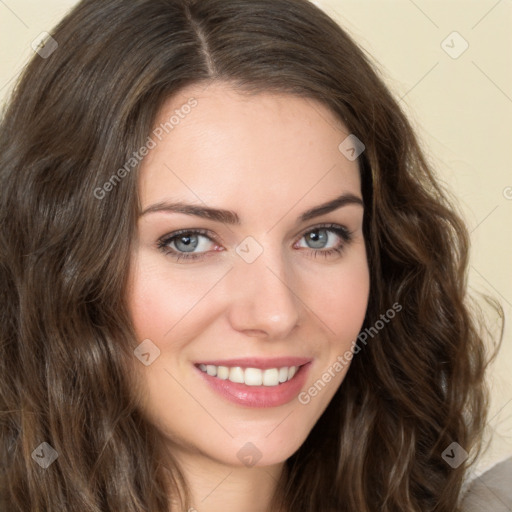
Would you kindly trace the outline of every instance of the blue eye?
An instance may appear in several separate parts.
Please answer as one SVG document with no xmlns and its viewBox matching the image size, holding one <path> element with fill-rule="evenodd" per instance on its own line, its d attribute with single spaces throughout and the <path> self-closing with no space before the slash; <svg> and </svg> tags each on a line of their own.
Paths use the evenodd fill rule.
<svg viewBox="0 0 512 512">
<path fill-rule="evenodd" d="M 329 234 L 335 233 L 333 229 L 319 228 L 309 232 L 303 237 L 310 248 L 317 249 L 324 249 L 329 242 L 330 238 L 334 238 Z"/>
<path fill-rule="evenodd" d="M 183 235 L 176 238 L 173 242 L 178 250 L 184 252 L 192 252 L 198 247 L 199 243 L 199 235 L 195 234 L 190 235 Z"/>
<path fill-rule="evenodd" d="M 209 231 L 203 230 L 183 230 L 171 234 L 164 237 L 158 241 L 158 246 L 165 254 L 169 254 L 177 259 L 196 259 L 202 257 L 208 250 L 208 244 L 214 244 L 212 237 Z M 194 250 L 199 249 L 199 251 Z"/>
<path fill-rule="evenodd" d="M 306 244 L 305 249 L 311 249 L 312 256 L 316 257 L 319 255 L 326 257 L 336 254 L 341 254 L 352 239 L 352 234 L 344 227 L 336 225 L 327 225 L 325 226 L 318 226 L 307 232 L 302 236 L 301 240 L 304 239 Z M 299 246 L 304 248 L 304 245 Z"/>
<path fill-rule="evenodd" d="M 213 234 L 209 230 L 194 229 L 177 231 L 163 237 L 156 243 L 159 249 L 176 260 L 196 260 L 201 259 L 213 252 L 218 252 L 218 245 Z M 337 225 L 323 225 L 309 230 L 300 237 L 299 242 L 304 240 L 306 245 L 293 245 L 300 249 L 305 249 L 314 257 L 320 256 L 327 257 L 342 253 L 345 248 L 352 240 L 352 234 L 344 227 Z"/>
</svg>

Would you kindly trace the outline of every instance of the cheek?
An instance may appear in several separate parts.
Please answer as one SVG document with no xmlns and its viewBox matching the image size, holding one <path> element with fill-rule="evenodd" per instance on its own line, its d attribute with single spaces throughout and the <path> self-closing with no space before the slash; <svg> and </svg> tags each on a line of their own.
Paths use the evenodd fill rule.
<svg viewBox="0 0 512 512">
<path fill-rule="evenodd" d="M 138 268 L 135 274 L 129 296 L 129 307 L 135 330 L 139 339 L 147 338 L 154 339 L 161 339 L 165 332 L 171 328 L 171 320 L 166 313 L 168 309 L 171 305 L 172 297 L 164 293 L 164 287 L 155 272 L 149 272 Z"/>
<path fill-rule="evenodd" d="M 316 276 L 324 281 L 324 285 L 320 286 L 315 276 L 309 277 L 307 286 L 308 290 L 304 295 L 308 298 L 307 303 L 315 313 L 322 321 L 328 336 L 332 343 L 342 346 L 349 345 L 357 336 L 363 323 L 368 303 L 370 283 L 369 271 L 364 252 L 358 251 L 361 256 L 353 258 L 344 265 L 336 267 L 320 276 Z"/>
<path fill-rule="evenodd" d="M 203 305 L 203 298 L 218 278 L 217 272 L 195 278 L 191 278 L 186 269 L 180 272 L 171 272 L 170 268 L 160 256 L 147 255 L 142 252 L 132 270 L 128 295 L 128 303 L 136 334 L 141 339 L 148 338 L 157 340 L 161 343 L 173 337 L 177 331 L 182 331 L 184 325 L 188 325 L 188 315 L 194 312 L 196 320 L 203 317 L 199 313 Z"/>
</svg>

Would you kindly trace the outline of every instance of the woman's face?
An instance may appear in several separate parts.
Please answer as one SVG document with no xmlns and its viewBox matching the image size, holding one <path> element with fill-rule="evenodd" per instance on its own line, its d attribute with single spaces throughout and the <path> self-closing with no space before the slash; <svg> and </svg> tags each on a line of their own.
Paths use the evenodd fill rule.
<svg viewBox="0 0 512 512">
<path fill-rule="evenodd" d="M 177 456 L 199 456 L 230 465 L 271 465 L 285 460 L 299 448 L 341 384 L 349 365 L 351 349 L 363 322 L 369 294 L 369 275 L 362 229 L 363 211 L 358 162 L 346 157 L 338 147 L 350 134 L 328 109 L 317 102 L 283 94 L 244 95 L 219 82 L 205 89 L 187 88 L 163 107 L 149 141 L 140 176 L 141 215 L 138 222 L 138 238 L 130 270 L 129 305 L 140 346 L 135 352 L 136 376 L 141 376 L 147 395 L 144 406 L 147 417 L 163 432 Z"/>
</svg>

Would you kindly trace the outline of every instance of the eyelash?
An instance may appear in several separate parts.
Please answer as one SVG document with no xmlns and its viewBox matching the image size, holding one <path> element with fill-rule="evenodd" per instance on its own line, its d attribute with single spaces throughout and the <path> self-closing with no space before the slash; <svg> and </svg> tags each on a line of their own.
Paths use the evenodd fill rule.
<svg viewBox="0 0 512 512">
<path fill-rule="evenodd" d="M 218 243 L 213 233 L 207 230 L 199 229 L 183 229 L 164 236 L 158 240 L 157 247 L 165 254 L 170 256 L 177 261 L 183 260 L 194 261 L 200 260 L 206 257 L 210 251 L 198 253 L 183 253 L 169 247 L 169 244 L 183 235 L 200 235 L 204 236 L 214 243 Z M 353 233 L 343 226 L 332 224 L 326 224 L 313 227 L 304 232 L 301 236 L 299 240 L 311 233 L 322 230 L 334 233 L 342 239 L 342 243 L 337 247 L 326 249 L 310 249 L 308 250 L 315 259 L 318 255 L 327 258 L 336 254 L 342 254 L 346 247 L 352 240 Z"/>
</svg>

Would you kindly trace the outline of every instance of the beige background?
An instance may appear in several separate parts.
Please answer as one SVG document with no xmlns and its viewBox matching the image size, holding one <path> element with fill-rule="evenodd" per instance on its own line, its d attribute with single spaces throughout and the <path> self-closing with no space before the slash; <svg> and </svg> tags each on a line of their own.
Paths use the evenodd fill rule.
<svg viewBox="0 0 512 512">
<path fill-rule="evenodd" d="M 367 51 L 378 65 L 386 81 L 409 113 L 431 160 L 439 171 L 440 177 L 457 197 L 471 231 L 473 244 L 470 279 L 473 293 L 488 292 L 502 302 L 508 324 L 512 313 L 512 138 L 512 4 L 509 0 L 448 0 L 320 0 L 315 2 L 333 16 Z M 3 105 L 19 71 L 32 54 L 31 43 L 43 31 L 50 32 L 55 23 L 76 2 L 72 0 L 0 0 L 0 100 Z M 479 462 L 476 473 L 512 454 L 512 331 L 507 324 L 503 348 L 489 375 L 493 391 L 489 435 L 491 442 L 489 449 Z"/>
</svg>

